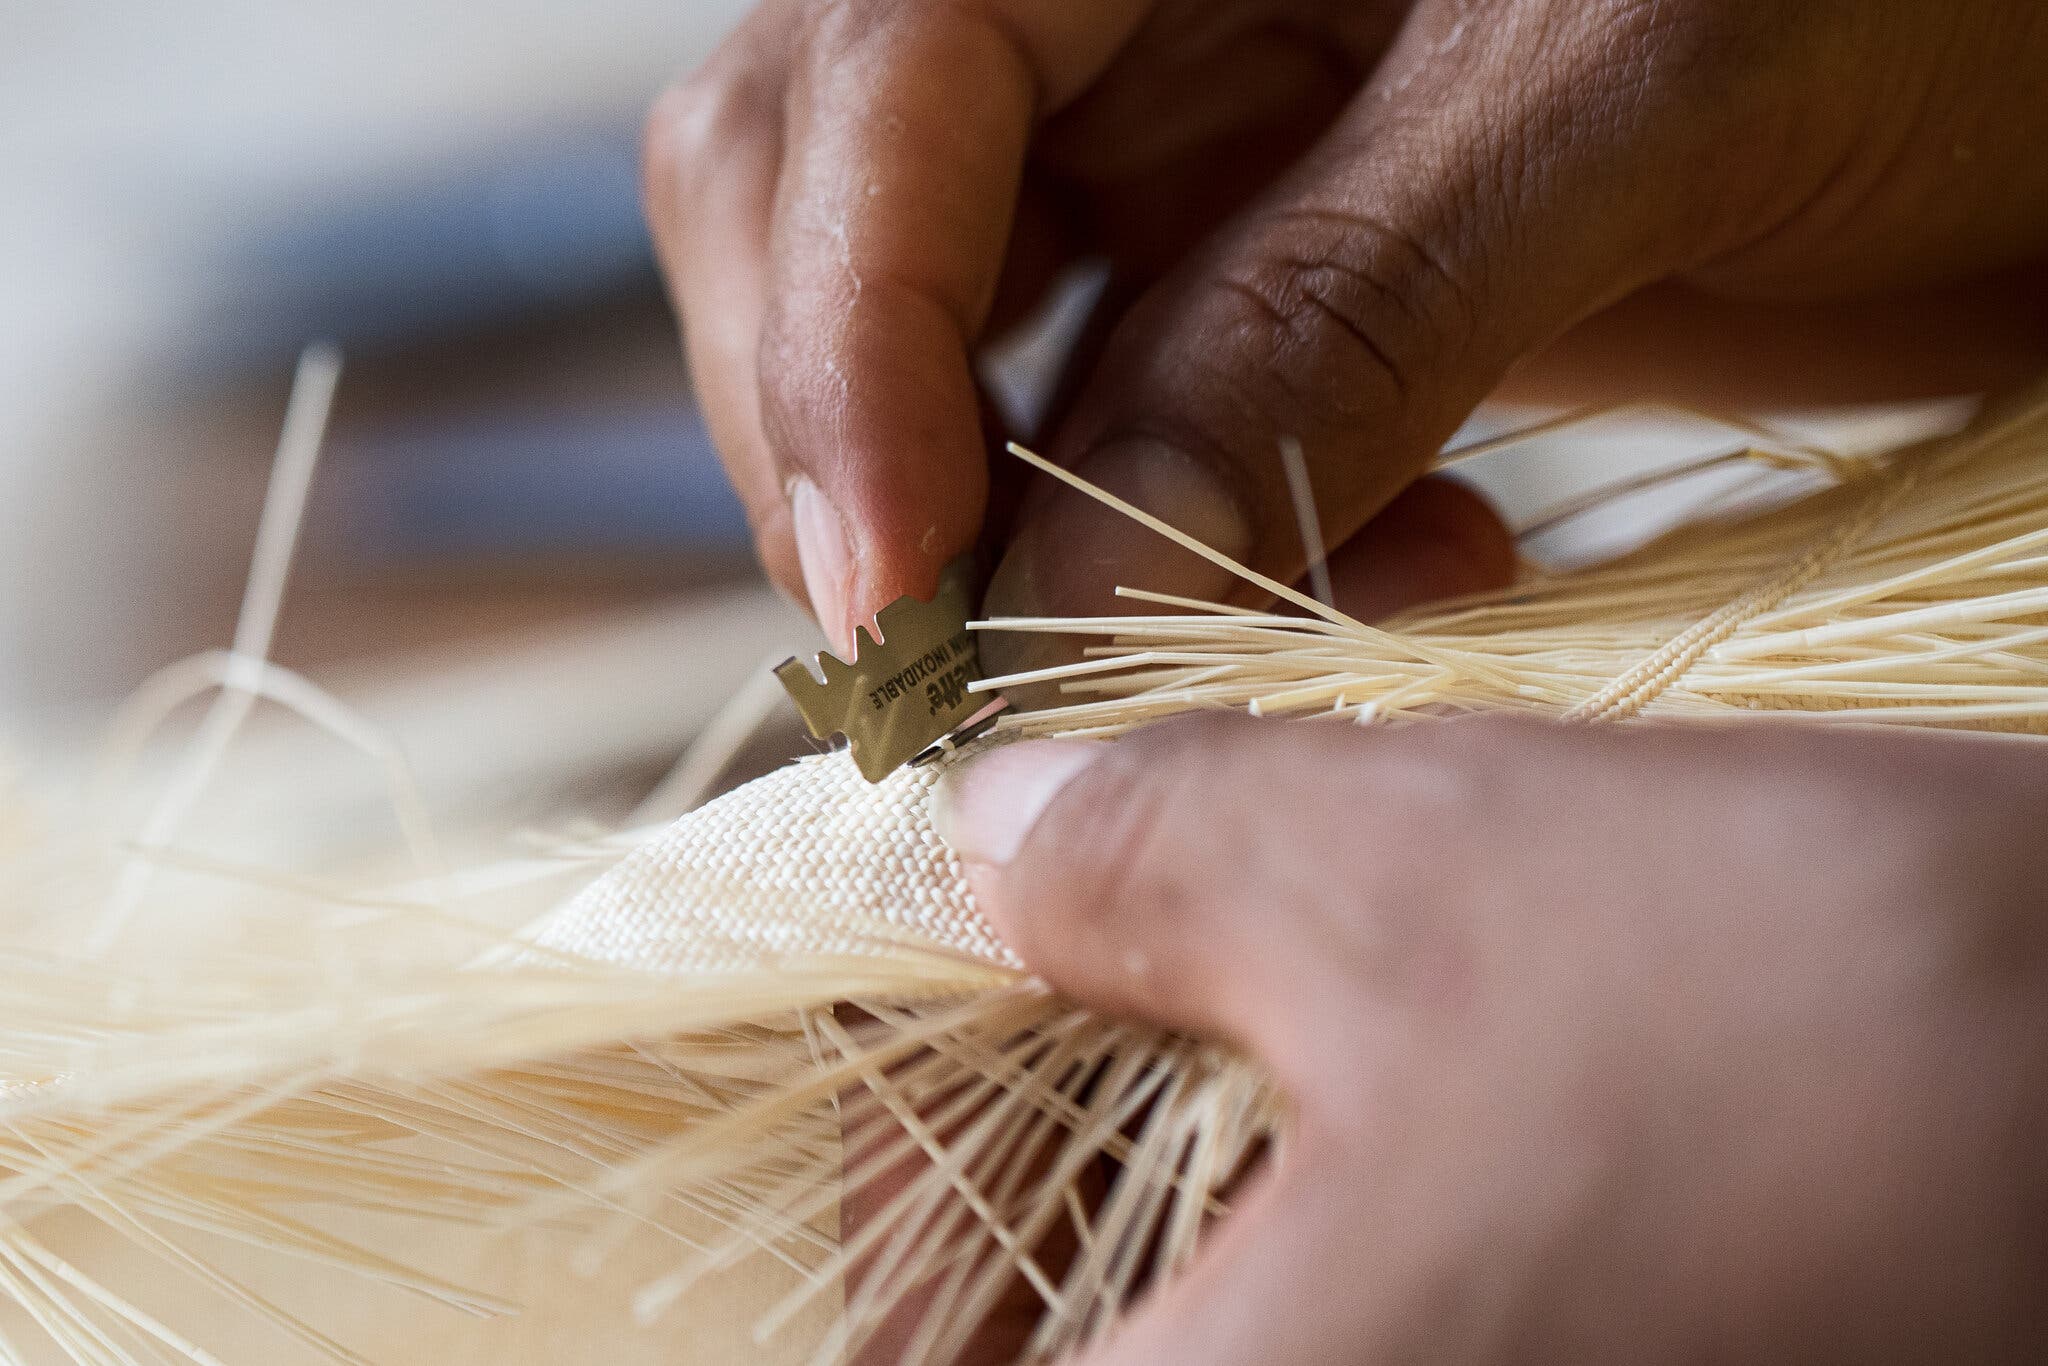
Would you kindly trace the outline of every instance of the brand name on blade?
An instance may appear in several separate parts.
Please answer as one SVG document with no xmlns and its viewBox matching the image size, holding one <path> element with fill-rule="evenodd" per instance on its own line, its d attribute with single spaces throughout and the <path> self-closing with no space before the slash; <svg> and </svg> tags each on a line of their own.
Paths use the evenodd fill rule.
<svg viewBox="0 0 2048 1366">
<path fill-rule="evenodd" d="M 917 658 L 870 690 L 868 695 L 871 709 L 878 710 L 913 692 L 921 682 L 957 665 L 964 669 L 964 660 L 973 645 L 971 634 L 963 631 Z M 933 704 L 934 713 L 941 708 Z"/>
</svg>

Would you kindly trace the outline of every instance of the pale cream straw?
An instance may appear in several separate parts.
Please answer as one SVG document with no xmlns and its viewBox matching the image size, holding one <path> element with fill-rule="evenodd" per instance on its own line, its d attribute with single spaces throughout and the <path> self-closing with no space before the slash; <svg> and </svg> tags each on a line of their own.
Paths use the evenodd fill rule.
<svg viewBox="0 0 2048 1366">
<path fill-rule="evenodd" d="M 691 741 L 672 769 L 651 789 L 626 820 L 629 826 L 666 823 L 694 809 L 704 801 L 717 779 L 773 715 L 785 704 L 787 695 L 772 670 L 787 653 L 780 651 L 763 659 L 744 684 Z"/>
<path fill-rule="evenodd" d="M 1317 600 L 1332 611 L 1337 609 L 1326 557 L 1326 548 L 1315 503 L 1309 472 L 1301 443 L 1293 437 L 1285 437 L 1279 443 L 1281 459 L 1298 523 L 1312 592 Z"/>
<path fill-rule="evenodd" d="M 1370 626 L 1241 563 L 1119 497 L 1014 442 L 1007 449 L 1024 461 L 1240 578 L 1371 643 L 1402 651 L 1462 674 L 1472 674 L 1505 685 L 1505 676 L 1474 659 L 1445 653 Z"/>
<path fill-rule="evenodd" d="M 340 353 L 330 345 L 310 345 L 300 356 L 272 469 L 231 651 L 237 664 L 191 740 L 184 767 L 157 800 L 135 842 L 145 850 L 172 842 L 256 701 L 255 678 L 268 658 L 313 475 L 317 463 L 341 369 Z M 87 948 L 92 953 L 105 954 L 124 933 L 148 888 L 155 865 L 144 859 L 129 859 Z"/>
<path fill-rule="evenodd" d="M 1444 469 L 1520 445 L 1540 437 L 1599 422 L 1630 417 L 1686 418 L 1744 435 L 1770 455 L 1803 457 L 1837 469 L 1846 459 L 1826 446 L 1806 442 L 1762 421 L 1676 404 L 1654 402 L 1617 405 L 1590 405 L 1571 409 L 1497 434 L 1443 450 L 1432 464 L 1434 469 Z"/>
<path fill-rule="evenodd" d="M 285 944 L 249 942 L 155 965 L 53 958 L 29 940 L 0 952 L 0 1009 L 21 1025 L 0 1035 L 0 1189 L 10 1218 L 61 1203 L 110 1220 L 144 1219 L 385 1280 L 472 1312 L 500 1305 L 411 1267 L 405 1242 L 354 1243 L 326 1233 L 297 1207 L 397 1211 L 494 1232 L 515 1217 L 570 1220 L 590 1266 L 642 1227 L 673 1239 L 682 1270 L 654 1269 L 635 1300 L 652 1310 L 755 1249 L 767 1249 L 796 1278 L 758 1323 L 763 1331 L 830 1296 L 851 1251 L 881 1269 L 852 1296 L 824 1353 L 871 1338 L 915 1287 L 926 1317 L 911 1333 L 906 1366 L 929 1366 L 959 1349 L 1020 1273 L 1045 1304 L 1036 1346 L 1049 1355 L 1105 1332 L 1139 1287 L 1186 1264 L 1244 1164 L 1285 1131 L 1283 1105 L 1259 1071 L 1221 1051 L 1091 1015 L 927 932 L 867 909 L 848 917 L 843 949 L 783 950 L 780 935 L 816 930 L 824 913 L 802 885 L 744 915 L 654 877 L 631 929 L 658 927 L 692 895 L 685 927 L 732 965 L 668 978 L 559 950 L 477 961 L 440 944 L 436 919 L 389 890 L 319 914 L 319 933 Z M 1182 615 L 1016 623 L 1108 640 L 1061 680 L 1091 700 L 1018 719 L 1031 731 L 1104 734 L 1191 708 L 1224 706 L 1405 723 L 1425 715 L 1504 709 L 1558 716 L 1676 641 L 1722 644 L 1699 624 L 1728 624 L 1739 657 L 1684 659 L 1627 696 L 1673 716 L 1714 717 L 1762 707 L 1814 721 L 2048 726 L 2048 554 L 2048 417 L 2019 428 L 1986 421 L 1929 457 L 1923 484 L 1866 526 L 1863 488 L 1697 523 L 1602 569 L 1538 579 L 1369 631 L 1318 601 L 1298 618 L 1137 590 L 1128 595 Z M 0 1255 L 0 1291 L 90 1366 L 151 1362 L 179 1354 L 12 1243 Z M 915 1153 L 930 1162 L 861 1234 L 828 1239 L 835 1175 L 857 1188 Z M 565 850 L 561 858 L 487 868 L 476 891 L 623 854 L 637 833 Z M 1075 1185 L 1106 1151 L 1126 1163 L 1117 1193 L 1090 1214 Z M 1080 1253 L 1055 1274 L 1046 1240 L 1075 1223 Z M 832 1103 L 865 1079 L 870 1089 L 843 1105 L 853 1156 L 842 1161 Z M 801 841 L 802 801 L 764 836 Z M 841 1000 L 867 1011 L 862 1027 L 825 1024 Z M 280 672 L 265 666 L 242 681 L 276 697 Z M 663 858 L 703 854 L 685 826 Z M 782 869 L 780 843 L 738 877 Z M 321 955 L 362 951 L 344 976 Z M 1731 602 L 1764 610 L 1729 624 Z M 1758 583 L 1787 591 L 1766 607 Z"/>
</svg>

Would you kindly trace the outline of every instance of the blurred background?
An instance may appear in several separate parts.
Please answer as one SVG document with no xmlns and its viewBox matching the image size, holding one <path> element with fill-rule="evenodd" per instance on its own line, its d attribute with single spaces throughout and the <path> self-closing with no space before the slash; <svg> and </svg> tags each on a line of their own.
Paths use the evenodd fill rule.
<svg viewBox="0 0 2048 1366">
<path fill-rule="evenodd" d="M 328 7 L 245 0 L 53 5 L 0 3 L 0 455 L 0 737 L 32 752 L 69 747 L 156 666 L 228 640 L 294 359 L 309 338 L 336 340 L 348 359 L 275 654 L 432 744 L 462 719 L 516 749 L 522 707 L 575 706 L 584 677 L 605 677 L 616 759 L 651 762 L 703 719 L 692 698 L 730 692 L 774 642 L 801 643 L 799 624 L 759 587 L 741 516 L 699 424 L 639 213 L 637 147 L 641 113 L 664 83 L 701 60 L 744 7 L 742 0 L 368 0 Z M 453 671 L 499 682 L 501 695 L 409 721 Z M 648 725 L 669 696 L 675 720 Z"/>
<path fill-rule="evenodd" d="M 663 85 L 707 56 L 746 0 L 359 0 L 341 7 L 233 0 L 59 4 L 0 1 L 0 759 L 81 753 L 116 704 L 157 667 L 229 640 L 294 358 L 309 339 L 335 340 L 348 360 L 275 651 L 393 735 L 439 809 L 515 817 L 572 809 L 617 814 L 771 658 L 816 638 L 765 586 L 696 412 L 639 213 L 637 143 L 642 112 Z M 1807 397 L 1941 396 L 2028 371 L 2048 352 L 2048 316 L 1993 289 L 1936 324 L 1838 311 L 1807 325 L 1734 318 L 1739 347 L 1704 349 L 1691 302 L 1650 299 L 1582 329 L 1566 351 L 1525 367 L 1521 403 L 1495 404 L 1476 421 L 1481 433 L 1556 403 L 1661 393 L 1752 406 L 1726 365 L 1810 382 L 1848 334 L 1867 344 Z M 1728 446 L 1727 432 L 1668 422 L 1560 441 L 1474 474 L 1523 521 L 1589 471 L 1607 478 Z M 258 731 L 244 760 L 266 783 L 216 786 L 267 801 L 280 773 L 330 817 L 384 801 L 380 780 L 361 757 Z M 1833 414 L 1806 428 L 1831 440 L 1856 431 Z M 804 746 L 785 726 L 778 753 Z"/>
</svg>

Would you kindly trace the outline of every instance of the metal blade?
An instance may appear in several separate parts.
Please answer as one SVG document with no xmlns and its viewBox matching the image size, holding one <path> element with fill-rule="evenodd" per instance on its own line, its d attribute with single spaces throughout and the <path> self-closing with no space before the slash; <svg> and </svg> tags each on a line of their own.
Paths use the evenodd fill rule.
<svg viewBox="0 0 2048 1366">
<path fill-rule="evenodd" d="M 856 628 L 854 660 L 848 663 L 825 651 L 808 664 L 794 656 L 775 670 L 813 735 L 822 740 L 841 733 L 849 741 L 858 770 L 871 782 L 879 780 L 956 730 L 990 705 L 995 699 L 968 691 L 968 684 L 981 679 L 976 636 L 965 627 L 974 606 L 971 559 L 963 558 L 946 567 L 930 602 L 904 597 L 878 612 L 872 633 L 865 624 Z"/>
</svg>

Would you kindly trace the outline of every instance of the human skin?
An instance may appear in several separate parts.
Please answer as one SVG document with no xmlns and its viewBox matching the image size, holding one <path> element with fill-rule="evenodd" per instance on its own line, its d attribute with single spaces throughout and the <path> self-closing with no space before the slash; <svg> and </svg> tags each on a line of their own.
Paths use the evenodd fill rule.
<svg viewBox="0 0 2048 1366">
<path fill-rule="evenodd" d="M 990 614 L 1130 611 L 1114 584 L 1232 598 L 1207 565 L 1044 483 L 1006 496 L 972 359 L 1076 260 L 1106 259 L 1113 279 L 1039 442 L 1053 458 L 1276 578 L 1303 568 L 1275 439 L 1302 442 L 1342 606 L 1360 616 L 1504 580 L 1513 560 L 1501 528 L 1474 497 L 1416 474 L 1476 402 L 1563 332 L 1614 302 L 1676 287 L 1741 302 L 1841 305 L 2019 271 L 2048 254 L 2048 8 L 2028 0 L 1087 0 L 770 0 L 649 119 L 647 204 L 710 426 L 751 515 L 764 564 L 834 639 L 977 543 L 994 553 Z M 2041 1327 L 2013 1288 L 2042 1284 L 2041 1085 L 2040 891 L 2041 757 L 1977 740 L 1811 737 L 1779 727 L 1631 737 L 1455 724 L 1394 735 L 1173 727 L 1120 745 L 1053 802 L 1049 829 L 976 873 L 985 901 L 1035 969 L 1084 1000 L 1234 1040 L 1275 1067 L 1298 1108 L 1288 1165 L 1231 1219 L 1172 1307 L 1142 1312 L 1106 1362 L 2038 1359 Z M 1021 745 L 968 768 L 949 833 L 970 848 L 1034 789 Z M 1260 965 L 1203 1014 L 1202 932 Z M 1119 884 L 1102 858 L 1062 867 L 1058 840 L 1145 831 Z M 1303 947 L 1377 943 L 1388 927 L 1414 935 L 1391 970 L 1357 947 L 1316 965 Z M 1216 864 L 1204 841 L 1241 856 L 1203 888 L 1172 880 Z M 1470 1001 L 1439 996 L 1461 950 Z M 992 635 L 983 647 L 996 668 L 1028 665 Z M 1145 961 L 1146 992 L 1100 968 Z"/>
<path fill-rule="evenodd" d="M 2048 766 L 2024 740 L 1822 731 L 1791 725 L 1571 729 L 1494 719 L 1375 730 L 1234 718 L 1188 718 L 1109 744 L 1048 740 L 997 748 L 944 779 L 940 821 L 994 924 L 1040 974 L 1081 1003 L 1227 1041 L 1268 1065 L 1292 1104 L 1288 1139 L 1187 1275 L 1137 1312 L 1084 1366 L 1337 1366 L 1350 1363 L 2034 1362 L 2048 1348 Z"/>
<path fill-rule="evenodd" d="M 1409 485 L 1444 438 L 1519 359 L 1603 306 L 1662 280 L 1754 300 L 1854 298 L 1978 277 L 2048 255 L 2048 9 L 2026 0 L 1500 0 L 766 0 L 703 69 L 662 98 L 649 121 L 646 198 L 709 423 L 752 518 L 764 563 L 843 646 L 851 623 L 906 592 L 928 592 L 940 567 L 976 543 L 989 511 L 991 430 L 971 372 L 972 356 L 1073 260 L 1106 258 L 1116 281 L 1044 444 L 1049 455 L 1276 577 L 1300 571 L 1300 540 L 1274 448 L 1281 435 L 1303 442 L 1326 541 L 1343 545 Z M 990 612 L 1093 612 L 1116 583 L 1204 595 L 1234 591 L 1210 566 L 1129 530 L 1076 495 L 1030 490 L 989 585 Z M 1371 540 L 1406 537 L 1445 590 L 1481 586 L 1508 571 L 1499 533 L 1476 502 L 1439 491 L 1375 527 Z"/>
</svg>

